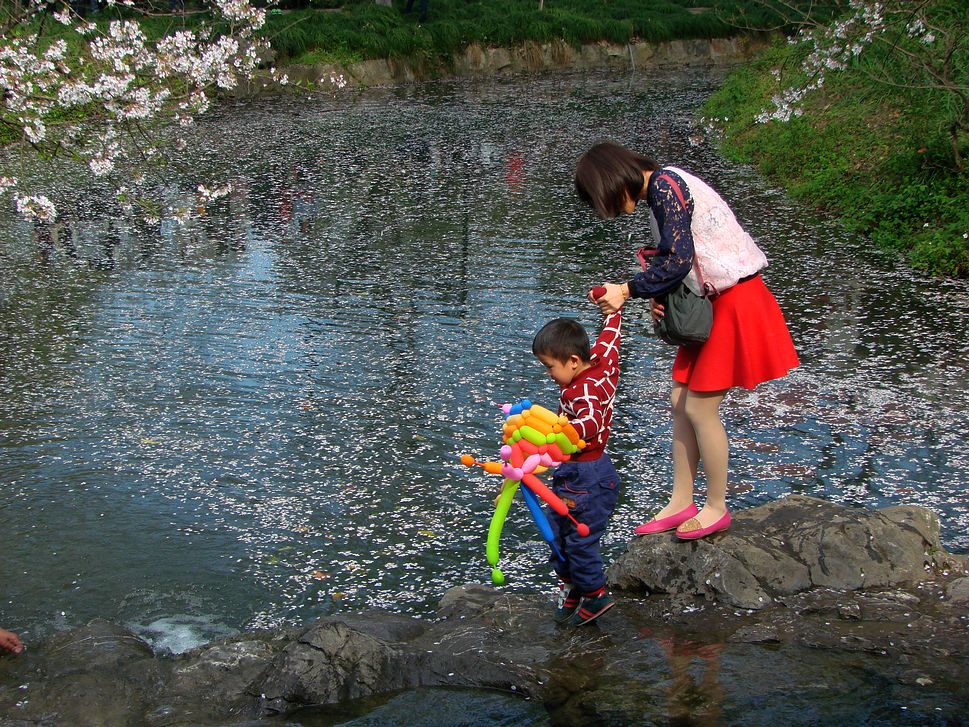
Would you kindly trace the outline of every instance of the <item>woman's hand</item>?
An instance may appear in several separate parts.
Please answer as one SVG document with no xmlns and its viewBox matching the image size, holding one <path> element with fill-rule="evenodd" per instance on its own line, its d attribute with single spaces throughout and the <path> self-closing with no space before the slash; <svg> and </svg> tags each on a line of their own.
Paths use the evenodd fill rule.
<svg viewBox="0 0 969 727">
<path fill-rule="evenodd" d="M 606 283 L 600 287 L 604 287 L 606 292 L 598 298 L 594 298 L 591 290 L 588 297 L 590 301 L 598 306 L 603 314 L 608 315 L 620 309 L 628 298 L 627 287 L 625 283 L 621 284 L 616 284 Z"/>
<path fill-rule="evenodd" d="M 659 304 L 655 298 L 650 299 L 651 313 L 652 320 L 655 325 L 665 314 L 665 309 L 663 305 Z"/>
</svg>

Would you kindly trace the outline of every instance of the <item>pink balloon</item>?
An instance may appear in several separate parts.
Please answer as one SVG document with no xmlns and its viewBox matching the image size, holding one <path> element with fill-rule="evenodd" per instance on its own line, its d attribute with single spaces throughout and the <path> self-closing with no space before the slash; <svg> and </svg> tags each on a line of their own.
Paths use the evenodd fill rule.
<svg viewBox="0 0 969 727">
<path fill-rule="evenodd" d="M 504 463 L 501 467 L 501 475 L 507 479 L 516 481 L 520 481 L 524 473 L 521 468 L 517 468 L 510 465 L 511 464 Z"/>
<path fill-rule="evenodd" d="M 521 468 L 522 472 L 529 473 L 533 472 L 535 468 L 541 464 L 541 455 L 533 454 L 526 458 Z"/>
</svg>

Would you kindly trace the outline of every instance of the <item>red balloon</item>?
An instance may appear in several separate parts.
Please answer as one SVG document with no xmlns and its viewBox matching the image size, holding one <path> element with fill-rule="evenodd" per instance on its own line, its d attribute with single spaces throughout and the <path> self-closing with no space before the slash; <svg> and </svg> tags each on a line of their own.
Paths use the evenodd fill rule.
<svg viewBox="0 0 969 727">
<path fill-rule="evenodd" d="M 569 516 L 568 509 L 566 504 L 536 477 L 529 473 L 523 475 L 521 481 L 540 497 L 558 514 L 564 516 Z"/>
</svg>

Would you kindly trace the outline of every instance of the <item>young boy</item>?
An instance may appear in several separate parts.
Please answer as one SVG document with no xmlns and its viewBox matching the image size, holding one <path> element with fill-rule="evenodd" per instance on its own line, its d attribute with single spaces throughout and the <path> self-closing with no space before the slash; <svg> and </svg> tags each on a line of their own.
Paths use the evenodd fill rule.
<svg viewBox="0 0 969 727">
<path fill-rule="evenodd" d="M 568 506 L 572 515 L 591 529 L 587 537 L 579 537 L 572 520 L 550 512 L 550 521 L 555 539 L 564 561 L 552 554 L 549 559 L 561 581 L 561 591 L 555 615 L 555 622 L 582 625 L 592 622 L 615 604 L 605 590 L 605 574 L 600 552 L 600 541 L 617 501 L 619 477 L 605 449 L 610 432 L 619 373 L 619 348 L 621 333 L 621 309 L 604 318 L 602 330 L 591 349 L 585 329 L 575 319 L 559 318 L 551 321 L 541 328 L 533 340 L 532 351 L 560 387 L 559 411 L 566 416 L 587 445 L 582 451 L 554 469 L 552 489 Z"/>
</svg>

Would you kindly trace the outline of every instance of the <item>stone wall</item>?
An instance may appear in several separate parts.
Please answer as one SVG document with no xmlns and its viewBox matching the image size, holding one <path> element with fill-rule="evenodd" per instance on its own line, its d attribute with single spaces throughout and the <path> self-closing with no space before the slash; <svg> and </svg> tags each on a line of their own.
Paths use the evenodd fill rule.
<svg viewBox="0 0 969 727">
<path fill-rule="evenodd" d="M 453 56 L 449 64 L 433 65 L 423 60 L 373 59 L 347 65 L 327 64 L 291 65 L 279 71 L 287 75 L 289 84 L 311 88 L 327 88 L 331 75 L 343 76 L 349 87 L 379 87 L 442 78 L 464 78 L 512 75 L 541 72 L 613 68 L 633 71 L 664 64 L 730 64 L 745 60 L 769 45 L 770 37 L 766 35 L 746 35 L 730 38 L 677 40 L 659 43 L 640 42 L 623 45 L 615 45 L 603 42 L 583 46 L 578 49 L 561 40 L 543 44 L 527 42 L 515 48 L 485 47 L 475 43 Z M 274 86 L 272 81 L 265 79 L 242 90 L 243 95 L 257 94 Z"/>
</svg>

